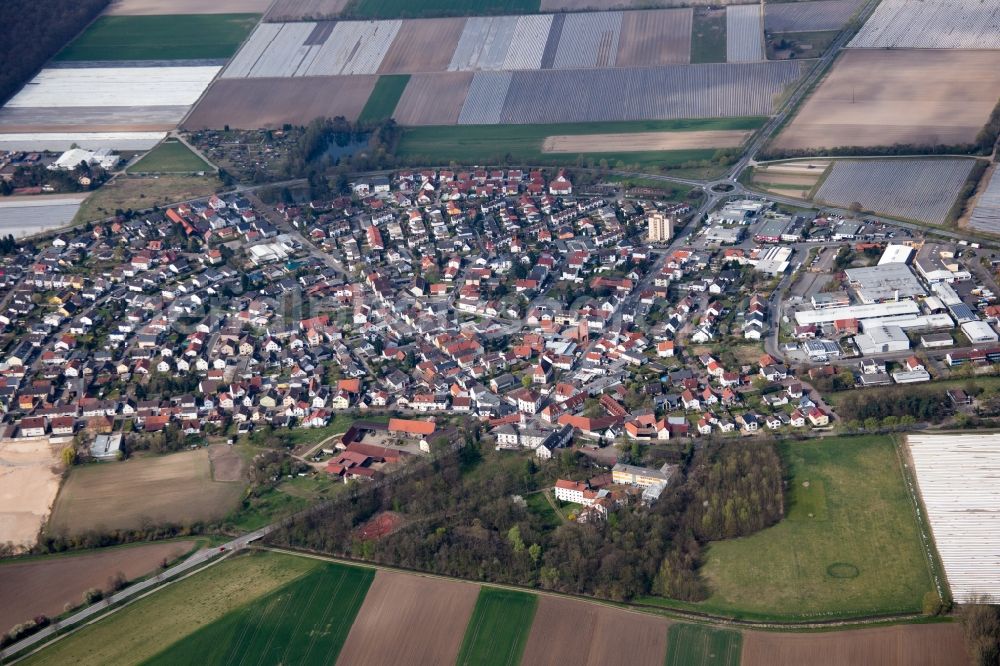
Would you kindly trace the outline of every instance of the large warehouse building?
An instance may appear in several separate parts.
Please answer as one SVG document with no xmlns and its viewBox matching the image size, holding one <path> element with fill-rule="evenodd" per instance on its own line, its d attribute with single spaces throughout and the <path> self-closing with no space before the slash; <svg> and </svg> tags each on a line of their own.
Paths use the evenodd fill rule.
<svg viewBox="0 0 1000 666">
<path fill-rule="evenodd" d="M 894 301 L 926 295 L 926 291 L 906 264 L 897 262 L 868 267 L 846 269 L 845 275 L 861 301 L 867 304 Z"/>
<path fill-rule="evenodd" d="M 831 323 L 840 320 L 855 320 L 874 319 L 898 315 L 916 315 L 921 312 L 918 304 L 910 300 L 903 301 L 840 307 L 833 307 L 816 310 L 804 310 L 796 312 L 794 317 L 798 325 L 820 324 Z"/>
</svg>

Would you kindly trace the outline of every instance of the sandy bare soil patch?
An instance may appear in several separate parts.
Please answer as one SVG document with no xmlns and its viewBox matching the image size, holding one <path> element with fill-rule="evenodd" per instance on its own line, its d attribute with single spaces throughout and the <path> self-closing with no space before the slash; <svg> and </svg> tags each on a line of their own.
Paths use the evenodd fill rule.
<svg viewBox="0 0 1000 666">
<path fill-rule="evenodd" d="M 267 13 L 265 19 L 269 21 L 275 21 L 334 18 L 340 14 L 348 4 L 349 0 L 277 0 Z"/>
<path fill-rule="evenodd" d="M 766 632 L 744 632 L 741 665 L 746 666 L 849 666 L 864 664 L 868 666 L 960 666 L 970 663 L 964 645 L 961 626 L 958 622 L 947 624 L 902 625 L 869 629 L 810 634 L 806 633 L 787 634 Z"/>
<path fill-rule="evenodd" d="M 62 447 L 50 445 L 47 438 L 0 443 L 0 543 L 11 542 L 17 549 L 34 545 L 39 531 L 46 521 L 59 489 L 61 465 L 57 455 Z"/>
<path fill-rule="evenodd" d="M 410 574 L 378 571 L 340 654 L 338 663 L 353 666 L 394 664 L 423 665 L 455 663 L 465 632 L 479 593 L 479 586 L 471 583 L 424 578 Z"/>
<path fill-rule="evenodd" d="M 774 147 L 787 149 L 890 145 L 894 143 L 951 144 L 974 141 L 1000 96 L 1000 51 L 898 50 L 849 50 L 844 52 L 820 86 L 812 95 L 791 123 L 776 139 Z"/>
<path fill-rule="evenodd" d="M 446 71 L 466 23 L 466 18 L 442 18 L 440 19 L 419 19 L 404 21 L 381 63 L 378 73 L 412 73 Z"/>
<path fill-rule="evenodd" d="M 215 481 L 224 482 L 238 482 L 244 480 L 245 470 L 244 460 L 234 447 L 224 444 L 215 444 L 209 447 L 209 454 L 212 470 L 212 477 Z"/>
<path fill-rule="evenodd" d="M 473 72 L 447 72 L 412 76 L 401 97 L 395 112 L 395 119 L 400 125 L 407 126 L 430 125 L 449 125 L 457 123 L 473 77 Z"/>
<path fill-rule="evenodd" d="M 356 120 L 368 99 L 377 79 L 374 75 L 340 76 L 244 79 L 220 79 L 214 82 L 208 91 L 183 124 L 185 129 L 222 129 L 226 124 L 233 128 L 250 129 L 280 127 L 284 124 L 305 125 L 317 117 L 330 117 L 343 116 L 350 121 Z"/>
<path fill-rule="evenodd" d="M 720 130 L 714 131 L 645 132 L 639 133 L 576 135 L 557 135 L 547 137 L 543 143 L 543 153 L 626 152 L 646 152 L 651 151 L 735 147 L 740 145 L 750 132 L 742 130 Z"/>
<path fill-rule="evenodd" d="M 0 632 L 5 632 L 14 625 L 42 614 L 52 617 L 62 612 L 67 603 L 75 605 L 81 603 L 84 592 L 92 588 L 107 589 L 109 580 L 120 572 L 128 581 L 140 578 L 156 570 L 164 560 L 172 561 L 190 551 L 195 541 L 176 541 L 131 547 L 105 549 L 83 554 L 65 555 L 36 559 L 29 561 L 0 564 Z"/>
<path fill-rule="evenodd" d="M 241 496 L 244 484 L 213 481 L 208 452 L 205 448 L 157 457 L 136 458 L 123 462 L 110 462 L 74 468 L 68 477 L 55 503 L 50 528 L 53 532 L 80 533 L 92 530 L 135 529 L 147 524 L 170 523 L 184 524 L 221 518 L 235 506 Z"/>
<path fill-rule="evenodd" d="M 271 0 L 212 0 L 207 2 L 203 0 L 113 0 L 106 10 L 105 14 L 118 15 L 163 15 L 196 14 L 255 13 L 263 13 L 271 5 Z"/>
<path fill-rule="evenodd" d="M 620 67 L 633 66 L 654 66 L 690 62 L 693 10 L 689 8 L 629 12 L 624 14 L 615 65 Z"/>
<path fill-rule="evenodd" d="M 661 666 L 665 660 L 669 622 L 662 618 L 574 600 L 541 595 L 522 662 L 533 666 L 575 664 L 594 666 L 606 664 L 620 664 Z"/>
</svg>

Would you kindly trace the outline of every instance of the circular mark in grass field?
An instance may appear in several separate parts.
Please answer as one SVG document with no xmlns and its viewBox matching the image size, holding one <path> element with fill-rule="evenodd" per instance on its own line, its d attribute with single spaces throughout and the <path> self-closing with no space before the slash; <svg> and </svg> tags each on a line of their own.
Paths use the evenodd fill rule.
<svg viewBox="0 0 1000 666">
<path fill-rule="evenodd" d="M 829 565 L 826 570 L 828 575 L 833 578 L 844 579 L 851 579 L 855 578 L 860 574 L 860 570 L 854 564 L 840 562 L 836 562 Z"/>
</svg>

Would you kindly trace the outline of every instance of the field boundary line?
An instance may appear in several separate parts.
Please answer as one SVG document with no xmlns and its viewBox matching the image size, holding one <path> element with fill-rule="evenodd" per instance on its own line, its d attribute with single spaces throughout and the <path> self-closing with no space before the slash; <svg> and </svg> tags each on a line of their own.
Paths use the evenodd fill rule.
<svg viewBox="0 0 1000 666">
<path fill-rule="evenodd" d="M 642 615 L 654 615 L 677 620 L 723 627 L 800 632 L 867 628 L 872 626 L 917 623 L 929 621 L 951 621 L 947 619 L 936 619 L 918 612 L 893 612 L 837 618 L 826 620 L 747 620 L 707 612 L 695 611 L 631 602 L 620 602 L 547 590 L 500 583 L 477 581 L 360 560 L 354 560 L 303 549 L 274 546 L 258 545 L 251 548 L 357 567 L 404 574 L 450 582 L 462 582 L 492 588 L 528 593 L 555 598 L 576 600 L 582 602 L 611 607 L 627 612 Z"/>
</svg>

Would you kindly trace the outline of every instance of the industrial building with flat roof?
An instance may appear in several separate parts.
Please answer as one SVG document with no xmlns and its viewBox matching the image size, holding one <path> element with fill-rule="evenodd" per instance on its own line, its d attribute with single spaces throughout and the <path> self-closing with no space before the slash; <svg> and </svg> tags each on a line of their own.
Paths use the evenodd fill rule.
<svg viewBox="0 0 1000 666">
<path fill-rule="evenodd" d="M 867 328 L 863 334 L 855 336 L 854 340 L 862 354 L 868 355 L 882 353 L 888 353 L 908 350 L 910 346 L 909 340 L 903 329 L 898 326 L 892 325 L 885 326 L 877 325 Z"/>
<path fill-rule="evenodd" d="M 910 246 L 899 244 L 888 244 L 883 253 L 878 263 L 879 266 L 891 264 L 906 264 L 909 260 L 913 250 Z"/>
<path fill-rule="evenodd" d="M 833 323 L 838 320 L 867 319 L 875 319 L 898 315 L 918 315 L 921 309 L 914 301 L 906 300 L 878 304 L 856 305 L 844 307 L 833 307 L 816 310 L 802 310 L 795 313 L 794 317 L 798 325 Z"/>
<path fill-rule="evenodd" d="M 961 324 L 961 329 L 963 333 L 973 344 L 996 342 L 1000 341 L 1000 337 L 994 329 L 987 322 L 976 320 L 978 321 L 969 321 Z"/>
<path fill-rule="evenodd" d="M 926 291 L 906 264 L 902 263 L 888 263 L 870 267 L 852 268 L 845 270 L 845 275 L 863 303 L 879 303 L 927 295 Z"/>
</svg>

